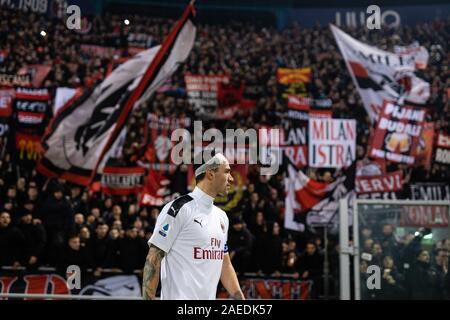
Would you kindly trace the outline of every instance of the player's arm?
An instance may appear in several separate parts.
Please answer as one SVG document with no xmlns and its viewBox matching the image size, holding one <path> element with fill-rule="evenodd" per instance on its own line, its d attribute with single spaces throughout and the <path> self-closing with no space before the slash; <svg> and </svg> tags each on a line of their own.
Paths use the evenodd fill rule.
<svg viewBox="0 0 450 320">
<path fill-rule="evenodd" d="M 146 260 L 143 273 L 143 282 L 142 286 L 143 298 L 144 300 L 155 299 L 156 295 L 156 291 L 159 283 L 160 272 L 161 260 L 165 257 L 165 252 L 157 247 L 151 243 L 149 250 Z"/>
<path fill-rule="evenodd" d="M 229 254 L 225 254 L 224 256 L 221 274 L 221 282 L 224 287 L 228 292 L 233 299 L 241 300 L 245 299 L 244 295 L 240 287 L 238 279 L 235 271 L 230 259 Z"/>
</svg>

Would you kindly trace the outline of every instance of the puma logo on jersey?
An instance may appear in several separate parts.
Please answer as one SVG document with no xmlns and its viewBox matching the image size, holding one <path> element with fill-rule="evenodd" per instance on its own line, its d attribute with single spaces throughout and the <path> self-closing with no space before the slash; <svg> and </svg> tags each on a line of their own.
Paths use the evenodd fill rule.
<svg viewBox="0 0 450 320">
<path fill-rule="evenodd" d="M 196 219 L 195 220 L 194 218 L 194 222 L 198 223 L 203 229 L 202 220 Z"/>
</svg>

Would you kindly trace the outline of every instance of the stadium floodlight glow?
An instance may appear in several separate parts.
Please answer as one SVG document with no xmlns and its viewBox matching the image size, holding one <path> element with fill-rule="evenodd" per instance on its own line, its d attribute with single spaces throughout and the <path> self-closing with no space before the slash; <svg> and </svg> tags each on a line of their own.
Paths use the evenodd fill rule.
<svg viewBox="0 0 450 320">
<path fill-rule="evenodd" d="M 127 19 L 125 19 L 124 22 L 125 25 L 129 25 L 130 23 L 131 22 Z"/>
<path fill-rule="evenodd" d="M 48 34 L 43 30 L 41 30 L 40 34 L 43 38 L 44 37 Z"/>
</svg>

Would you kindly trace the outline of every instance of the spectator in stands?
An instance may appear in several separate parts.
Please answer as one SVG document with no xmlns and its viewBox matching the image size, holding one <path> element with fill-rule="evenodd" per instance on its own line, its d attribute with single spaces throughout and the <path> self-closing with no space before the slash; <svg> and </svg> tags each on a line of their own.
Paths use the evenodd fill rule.
<svg viewBox="0 0 450 320">
<path fill-rule="evenodd" d="M 373 244 L 372 249 L 372 258 L 371 263 L 377 265 L 381 267 L 383 265 L 382 261 L 383 257 L 383 251 L 382 247 L 380 243 L 377 242 Z"/>
<path fill-rule="evenodd" d="M 293 277 L 298 279 L 299 275 L 297 271 L 296 266 L 298 258 L 297 253 L 294 251 L 289 251 L 287 255 L 284 258 L 282 262 L 282 273 L 287 274 L 288 274 L 295 276 Z"/>
<path fill-rule="evenodd" d="M 433 295 L 436 288 L 436 284 L 437 279 L 435 274 L 430 268 L 430 256 L 428 250 L 421 250 L 414 263 L 410 270 L 407 271 L 406 278 L 406 286 L 409 293 L 409 299 L 415 299 L 428 300 L 433 299 Z"/>
<path fill-rule="evenodd" d="M 283 251 L 282 244 L 283 240 L 281 236 L 279 223 L 273 221 L 269 226 L 269 232 L 264 243 L 265 251 L 265 258 L 262 265 L 262 270 L 266 275 L 280 276 L 282 268 Z"/>
<path fill-rule="evenodd" d="M 145 261 L 145 257 L 148 251 L 148 246 L 143 238 L 139 237 L 137 229 L 132 227 L 125 231 L 125 237 L 118 240 L 118 265 L 121 270 L 126 273 L 132 273 L 136 269 L 142 268 L 142 261 Z"/>
<path fill-rule="evenodd" d="M 19 222 L 18 227 L 24 238 L 24 243 L 21 254 L 22 256 L 22 265 L 30 267 L 36 267 L 40 264 L 41 256 L 46 244 L 46 232 L 42 224 L 38 223 L 33 223 L 33 217 L 31 212 L 26 210 L 27 209 L 22 209 L 22 215 Z"/>
<path fill-rule="evenodd" d="M 84 227 L 85 223 L 85 219 L 83 214 L 81 213 L 76 213 L 74 216 L 74 229 L 75 233 L 79 233 L 82 227 Z"/>
<path fill-rule="evenodd" d="M 110 226 L 112 226 L 113 225 L 115 221 L 122 221 L 122 209 L 119 205 L 115 205 L 112 207 L 112 211 L 111 215 L 107 221 L 106 219 L 106 223 Z"/>
<path fill-rule="evenodd" d="M 307 242 L 305 250 L 300 256 L 297 262 L 297 269 L 299 274 L 299 278 L 303 280 L 312 280 L 313 284 L 312 297 L 317 299 L 320 291 L 321 293 L 322 284 L 321 277 L 323 270 L 323 256 L 321 256 L 317 250 L 315 243 L 311 242 Z"/>
<path fill-rule="evenodd" d="M 47 262 L 51 264 L 55 264 L 57 260 L 57 255 L 66 243 L 66 235 L 74 231 L 74 214 L 71 206 L 68 200 L 63 197 L 63 186 L 55 185 L 51 194 L 44 203 L 40 211 L 39 215 L 46 230 L 48 239 L 47 243 L 48 247 L 47 252 L 48 253 Z"/>
<path fill-rule="evenodd" d="M 99 222 L 96 227 L 94 237 L 93 235 L 91 248 L 93 259 L 93 265 L 95 269 L 94 274 L 96 277 L 100 277 L 101 273 L 104 268 L 112 267 L 115 261 L 115 256 L 114 245 L 108 235 L 109 228 L 107 224 L 103 222 Z"/>
<path fill-rule="evenodd" d="M 372 254 L 374 242 L 374 240 L 370 238 L 366 238 L 363 242 L 363 252 L 367 253 Z"/>
<path fill-rule="evenodd" d="M 257 212 L 263 210 L 263 208 L 260 201 L 259 194 L 255 192 L 253 192 L 250 197 L 250 200 L 246 203 L 245 203 L 243 208 L 242 211 L 242 215 L 245 222 L 248 226 L 252 226 L 252 221 L 256 215 Z"/>
<path fill-rule="evenodd" d="M 4 199 L 3 205 L 3 209 L 9 212 L 10 213 L 10 217 L 13 225 L 16 225 L 18 222 L 19 207 L 19 203 L 17 197 L 17 191 L 15 186 L 12 186 L 8 187 L 7 192 L 6 199 Z"/>
<path fill-rule="evenodd" d="M 112 213 L 113 202 L 112 198 L 108 197 L 104 200 L 103 205 L 103 211 L 102 215 L 101 215 L 104 220 L 108 222 L 111 219 Z"/>
<path fill-rule="evenodd" d="M 235 270 L 239 273 L 243 273 L 247 271 L 250 263 L 251 256 L 251 252 L 253 240 L 253 236 L 244 224 L 243 220 L 239 217 L 235 217 L 231 222 L 231 228 L 229 228 L 228 241 L 227 241 L 230 258 L 232 260 Z"/>
<path fill-rule="evenodd" d="M 361 231 L 362 239 L 361 239 L 363 243 L 366 239 L 371 239 L 372 237 L 372 229 L 366 226 L 364 226 Z"/>
<path fill-rule="evenodd" d="M 124 225 L 125 228 L 131 228 L 137 218 L 137 208 L 135 204 L 130 204 L 127 209 L 127 214 L 124 216 L 123 216 L 121 220 Z"/>
<path fill-rule="evenodd" d="M 280 210 L 283 206 L 284 208 L 284 203 L 279 202 L 278 192 L 275 188 L 270 188 L 270 197 L 265 200 L 264 205 L 264 213 L 266 221 L 275 222 L 280 223 Z"/>
<path fill-rule="evenodd" d="M 60 272 L 65 274 L 68 266 L 73 265 L 79 266 L 82 271 L 84 271 L 92 265 L 92 261 L 89 253 L 86 248 L 81 245 L 80 239 L 78 235 L 73 234 L 68 237 L 67 244 L 63 250 L 62 249 L 61 257 L 58 261 L 58 266 Z"/>
<path fill-rule="evenodd" d="M 87 248 L 89 247 L 88 251 L 92 250 L 91 249 L 90 247 L 91 233 L 90 229 L 86 226 L 82 226 L 80 229 L 79 234 L 80 242 L 82 247 L 86 247 Z"/>
<path fill-rule="evenodd" d="M 390 256 L 385 256 L 383 259 L 383 266 L 381 272 L 382 277 L 381 282 L 381 290 L 379 294 L 380 298 L 385 300 L 398 299 L 406 299 L 406 292 L 404 286 L 404 279 L 403 275 L 398 272 L 397 268 L 394 263 L 394 259 Z"/>
<path fill-rule="evenodd" d="M 383 254 L 393 256 L 394 260 L 398 260 L 399 258 L 399 243 L 394 233 L 394 227 L 392 224 L 388 223 L 383 225 L 382 230 L 382 235 L 380 239 L 380 242 L 383 250 Z"/>
<path fill-rule="evenodd" d="M 10 266 L 17 267 L 21 266 L 21 263 L 24 245 L 24 237 L 20 230 L 15 227 L 11 224 L 11 218 L 8 212 L 4 211 L 0 213 L 0 266 Z"/>
<path fill-rule="evenodd" d="M 434 274 L 436 278 L 436 287 L 433 293 L 433 299 L 437 300 L 446 299 L 448 295 L 447 289 L 445 283 L 445 279 L 448 272 L 448 268 L 449 252 L 444 249 L 437 249 L 434 256 L 434 260 L 431 266 L 431 270 Z"/>
<path fill-rule="evenodd" d="M 70 189 L 70 202 L 72 206 L 74 212 L 78 212 L 83 214 L 83 215 L 87 214 L 88 210 L 88 209 L 87 205 L 83 199 L 83 195 L 81 187 L 76 185 L 72 185 Z"/>
</svg>

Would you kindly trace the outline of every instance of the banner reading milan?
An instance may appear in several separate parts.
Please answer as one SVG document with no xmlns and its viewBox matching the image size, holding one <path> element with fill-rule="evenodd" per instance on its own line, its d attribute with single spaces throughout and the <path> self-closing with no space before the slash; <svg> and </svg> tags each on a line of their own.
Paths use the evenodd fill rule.
<svg viewBox="0 0 450 320">
<path fill-rule="evenodd" d="M 309 166 L 322 168 L 326 167 L 333 168 L 341 168 L 345 166 L 349 166 L 356 158 L 356 121 L 352 119 L 341 119 L 319 118 L 313 117 L 309 119 Z"/>
<path fill-rule="evenodd" d="M 44 156 L 37 167 L 40 172 L 51 177 L 61 177 L 76 184 L 87 185 L 96 178 L 96 174 L 101 173 L 108 159 L 104 156 L 118 143 L 118 138 L 128 119 L 133 109 L 149 99 L 153 94 L 173 73 L 180 64 L 186 60 L 194 43 L 196 35 L 196 29 L 194 21 L 195 9 L 190 3 L 162 45 L 143 51 L 119 66 L 100 84 L 94 89 L 72 99 L 63 107 L 49 126 L 43 140 L 45 151 Z"/>
<path fill-rule="evenodd" d="M 371 143 L 369 153 L 371 157 L 385 159 L 399 163 L 414 164 L 418 146 L 423 127 L 426 114 L 426 110 L 422 108 L 407 106 L 399 106 L 390 102 L 386 102 L 379 117 Z"/>
<path fill-rule="evenodd" d="M 226 75 L 202 75 L 186 74 L 185 79 L 186 89 L 188 97 L 188 101 L 194 108 L 196 115 L 208 118 L 215 118 L 218 105 L 218 92 L 220 83 L 228 83 L 230 77 Z"/>
<path fill-rule="evenodd" d="M 104 193 L 112 195 L 123 195 L 136 194 L 140 192 L 144 184 L 145 169 L 140 167 L 114 167 L 107 166 L 103 170 L 101 181 L 101 188 Z"/>
<path fill-rule="evenodd" d="M 450 135 L 445 134 L 441 132 L 439 132 L 438 137 L 436 143 L 435 162 L 450 165 Z"/>
<path fill-rule="evenodd" d="M 288 99 L 289 95 L 305 96 L 308 91 L 307 86 L 311 80 L 311 68 L 294 69 L 286 68 L 277 68 L 278 94 L 281 99 Z"/>
<path fill-rule="evenodd" d="M 383 105 L 383 101 L 395 101 L 399 104 L 406 102 L 417 104 L 425 104 L 430 96 L 430 87 L 429 83 L 417 77 L 414 72 L 416 71 L 416 60 L 413 55 L 394 54 L 368 45 L 353 38 L 332 24 L 331 29 L 340 50 L 347 65 L 347 67 L 360 94 L 366 111 L 371 121 L 375 123 L 380 113 Z"/>
<path fill-rule="evenodd" d="M 411 56 L 414 61 L 417 69 L 426 69 L 428 63 L 429 55 L 429 54 L 426 48 L 422 46 L 416 41 L 414 42 L 408 46 L 404 46 L 394 45 L 394 52 L 403 56 L 407 59 Z"/>
</svg>

